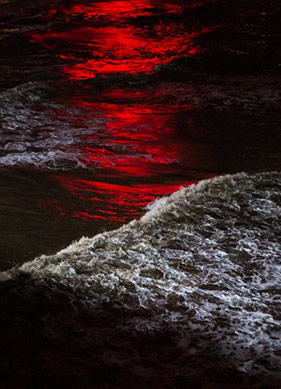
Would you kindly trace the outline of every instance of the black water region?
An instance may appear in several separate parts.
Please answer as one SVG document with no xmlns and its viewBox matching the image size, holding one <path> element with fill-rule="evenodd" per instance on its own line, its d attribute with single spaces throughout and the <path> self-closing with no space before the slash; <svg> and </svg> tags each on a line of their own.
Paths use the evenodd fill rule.
<svg viewBox="0 0 281 389">
<path fill-rule="evenodd" d="M 7 0 L 0 4 L 0 269 L 5 270 L 44 254 L 53 254 L 79 238 L 114 229 L 145 214 L 147 205 L 156 199 L 203 179 L 245 171 L 250 173 L 280 171 L 281 161 L 280 5 L 275 1 L 256 0 L 202 1 L 165 1 L 151 0 L 105 1 L 59 1 Z M 115 345 L 111 341 L 115 328 L 112 317 L 121 325 L 124 313 L 109 309 L 94 315 L 81 306 L 74 312 L 71 303 L 71 291 L 59 292 L 44 292 L 28 278 L 0 285 L 7 299 L 6 322 L 12 321 L 12 305 L 16 309 L 13 341 L 9 332 L 4 350 L 12 345 L 7 363 L 16 366 L 17 378 L 13 378 L 10 369 L 5 382 L 6 387 L 68 385 L 78 388 L 80 380 L 85 380 L 85 387 L 123 387 L 127 379 L 131 387 L 202 387 L 233 387 L 257 387 L 266 383 L 266 376 L 258 373 L 247 378 L 243 372 L 232 369 L 227 361 L 214 370 L 215 362 L 205 369 L 202 379 L 196 375 L 202 373 L 201 367 L 208 364 L 208 355 L 185 355 L 178 347 L 174 335 L 161 333 L 151 346 L 151 337 L 132 335 L 132 339 L 120 332 Z M 46 336 L 42 326 L 49 310 L 51 317 Z M 30 321 L 32 326 L 22 334 L 19 325 Z M 188 379 L 183 366 L 187 357 L 189 361 Z M 55 321 L 55 316 L 63 305 L 65 309 Z M 68 315 L 70 319 L 66 329 L 63 321 Z M 116 361 L 122 353 L 122 366 Z M 33 348 L 38 359 L 31 357 Z M 17 301 L 21 287 L 23 296 Z M 37 344 L 32 343 L 34 332 Z M 126 371 L 131 358 L 128 377 Z M 91 337 L 91 347 L 86 345 Z"/>
</svg>

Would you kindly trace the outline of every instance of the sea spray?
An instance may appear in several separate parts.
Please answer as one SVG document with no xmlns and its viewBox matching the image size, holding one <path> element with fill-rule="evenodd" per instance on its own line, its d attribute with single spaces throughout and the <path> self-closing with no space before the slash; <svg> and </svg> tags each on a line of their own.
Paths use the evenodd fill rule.
<svg viewBox="0 0 281 389">
<path fill-rule="evenodd" d="M 123 329 L 135 327 L 135 331 L 153 333 L 168 327 L 177 333 L 179 341 L 188 335 L 199 339 L 197 346 L 200 352 L 214 346 L 213 354 L 218 353 L 231 360 L 232 366 L 245 372 L 257 369 L 263 371 L 280 369 L 280 311 L 281 227 L 280 223 L 281 209 L 281 173 L 258 173 L 253 175 L 242 173 L 202 181 L 156 201 L 139 221 L 133 221 L 117 230 L 103 233 L 91 238 L 84 238 L 52 256 L 42 256 L 2 275 L 2 277 L 15 279 L 21 275 L 28 276 L 38 286 L 51 284 L 53 289 L 70 291 L 74 305 L 82 304 L 89 311 L 104 310 L 106 306 L 128 312 L 128 318 L 122 324 Z"/>
</svg>

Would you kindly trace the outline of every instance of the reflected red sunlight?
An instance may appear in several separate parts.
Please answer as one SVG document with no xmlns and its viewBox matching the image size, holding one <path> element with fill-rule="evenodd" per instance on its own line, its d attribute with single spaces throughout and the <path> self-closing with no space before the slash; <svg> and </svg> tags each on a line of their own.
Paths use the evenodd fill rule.
<svg viewBox="0 0 281 389">
<path fill-rule="evenodd" d="M 67 205 L 64 210 L 62 205 L 51 204 L 52 208 L 57 206 L 57 211 L 62 215 L 71 213 L 73 217 L 77 218 L 102 220 L 114 222 L 125 222 L 142 215 L 144 211 L 144 207 L 149 203 L 153 201 L 158 197 L 170 194 L 183 186 L 188 186 L 196 182 L 157 184 L 136 184 L 132 186 L 121 184 L 115 184 L 107 182 L 83 180 L 77 177 L 66 177 L 62 175 L 54 175 L 53 177 L 61 186 L 69 191 L 75 197 L 84 204 L 83 211 L 72 209 L 67 209 Z M 41 207 L 48 206 L 48 203 L 41 202 Z"/>
<path fill-rule="evenodd" d="M 193 32 L 187 33 L 183 27 L 178 25 L 170 26 L 159 25 L 153 35 L 149 35 L 144 31 L 131 26 L 123 27 L 102 27 L 98 28 L 90 27 L 82 27 L 64 32 L 50 32 L 42 34 L 33 34 L 33 40 L 39 41 L 48 48 L 53 48 L 65 42 L 64 52 L 61 54 L 57 54 L 60 58 L 74 64 L 64 66 L 64 71 L 72 79 L 84 79 L 93 78 L 98 75 L 103 76 L 114 73 L 132 74 L 145 73 L 149 73 L 153 71 L 156 65 L 169 63 L 174 59 L 182 55 L 194 55 L 198 49 L 194 45 L 192 39 L 197 35 Z M 67 49 L 70 45 L 79 45 L 80 46 L 74 56 L 73 50 Z M 90 58 L 85 61 L 85 56 Z"/>
<path fill-rule="evenodd" d="M 167 98 L 172 90 L 167 88 L 166 92 L 163 88 L 143 89 L 107 89 L 98 96 L 99 101 L 93 101 L 94 97 L 86 93 L 85 98 L 72 96 L 71 109 L 75 108 L 81 115 L 81 119 L 78 115 L 75 120 L 82 123 L 86 121 L 94 123 L 92 119 L 99 118 L 100 136 L 93 127 L 93 134 L 84 136 L 77 146 L 83 163 L 94 169 L 92 175 L 96 178 L 91 180 L 71 175 L 54 175 L 54 179 L 65 189 L 73 195 L 74 201 L 71 205 L 54 203 L 50 200 L 46 202 L 41 201 L 40 206 L 44 206 L 50 209 L 56 209 L 62 215 L 71 215 L 76 218 L 91 219 L 108 223 L 119 223 L 128 221 L 143 214 L 145 206 L 160 196 L 170 194 L 181 186 L 191 184 L 179 178 L 182 174 L 181 160 L 186 156 L 187 148 L 181 137 L 177 137 L 177 120 L 179 112 L 187 107 L 176 100 L 171 104 L 166 104 Z M 66 120 L 72 120 L 71 115 L 67 116 L 67 108 L 65 112 L 57 109 L 55 113 Z M 188 155 L 192 157 L 192 151 L 188 150 Z"/>
<path fill-rule="evenodd" d="M 147 0 L 128 0 L 126 1 L 104 1 L 93 4 L 77 4 L 72 7 L 69 11 L 69 15 L 83 15 L 83 17 L 91 19 L 92 18 L 98 18 L 102 16 L 116 21 L 120 20 L 121 18 L 128 17 L 146 16 L 151 14 L 151 8 L 153 8 L 151 1 Z"/>
<path fill-rule="evenodd" d="M 157 65 L 167 64 L 179 56 L 193 55 L 199 52 L 199 48 L 194 43 L 194 38 L 202 32 L 200 31 L 187 30 L 185 26 L 179 22 L 173 22 L 166 24 L 160 21 L 149 26 L 137 27 L 132 21 L 139 16 L 154 15 L 153 10 L 157 6 L 157 12 L 181 14 L 183 7 L 179 5 L 170 5 L 164 2 L 155 5 L 154 1 L 137 0 L 133 1 L 117 1 L 99 2 L 91 4 L 76 4 L 71 7 L 60 10 L 60 14 L 65 14 L 69 19 L 64 31 L 55 31 L 51 28 L 45 32 L 31 35 L 32 40 L 39 42 L 49 49 L 55 52 L 56 56 L 65 62 L 62 70 L 71 80 L 79 80 L 93 78 L 97 76 L 105 76 L 111 74 L 129 74 L 152 73 Z M 54 9 L 47 14 L 50 19 L 58 17 Z M 81 22 L 77 24 L 77 16 L 81 17 Z M 92 26 L 95 21 L 96 25 Z"/>
<path fill-rule="evenodd" d="M 59 110 L 53 113 L 69 121 L 74 120 L 81 129 L 81 138 L 73 147 L 81 159 L 81 164 L 92 169 L 95 180 L 85 180 L 80 177 L 67 175 L 57 175 L 53 176 L 57 182 L 74 196 L 73 204 L 68 206 L 47 200 L 39 200 L 39 206 L 56 209 L 61 215 L 69 214 L 77 218 L 116 222 L 125 222 L 139 216 L 144 212 L 143 207 L 159 196 L 166 195 L 191 182 L 182 182 L 179 177 L 183 176 L 180 166 L 180 161 L 187 151 L 182 136 L 178 136 L 178 116 L 184 108 L 185 112 L 189 108 L 171 92 L 162 87 L 121 89 L 108 87 L 105 91 L 88 92 L 86 89 L 76 96 L 67 97 L 65 103 L 80 112 L 74 118 Z M 50 50 L 61 60 L 64 79 L 74 81 L 119 74 L 131 75 L 150 74 L 160 65 L 168 64 L 178 57 L 195 55 L 201 50 L 195 43 L 195 38 L 207 29 L 189 29 L 174 16 L 170 22 L 160 16 L 168 13 L 181 14 L 186 5 L 170 4 L 166 1 L 147 0 L 81 2 L 56 10 L 50 10 L 48 16 L 52 22 L 48 30 L 32 35 L 32 40 L 40 43 Z M 94 127 L 96 118 L 99 118 L 98 128 Z M 189 1 L 189 6 L 195 5 L 196 1 Z M 88 130 L 83 134 L 83 127 Z"/>
<path fill-rule="evenodd" d="M 156 11 L 160 12 L 173 13 L 177 14 L 182 12 L 183 8 L 187 6 L 196 6 L 203 3 L 197 0 L 194 4 L 188 4 L 182 5 L 166 3 L 158 0 L 129 0 L 125 1 L 117 0 L 107 1 L 99 1 L 95 3 L 87 4 L 76 4 L 68 8 L 57 7 L 59 9 L 50 9 L 47 15 L 52 16 L 58 12 L 69 16 L 70 17 L 82 17 L 87 20 L 88 19 L 97 22 L 101 20 L 113 22 L 123 22 L 127 19 L 136 18 L 142 16 L 150 16 L 156 14 Z"/>
<path fill-rule="evenodd" d="M 182 123 L 178 134 L 178 117 L 188 112 L 188 106 L 184 103 L 183 94 L 184 90 L 181 86 L 178 94 L 172 85 L 165 86 L 127 89 L 118 88 L 102 90 L 98 96 L 87 90 L 79 90 L 77 95 L 73 94 L 71 101 L 67 92 L 66 98 L 60 97 L 59 102 L 65 109 L 55 109 L 53 114 L 73 125 L 73 119 L 81 128 L 81 138 L 77 139 L 74 145 L 75 153 L 83 165 L 89 167 L 92 173 L 87 173 L 87 177 L 95 177 L 89 179 L 68 175 L 63 176 L 57 175 L 53 177 L 61 186 L 72 194 L 74 199 L 71 206 L 54 203 L 50 200 L 46 202 L 41 201 L 40 206 L 44 206 L 50 209 L 56 209 L 62 215 L 71 215 L 76 218 L 93 219 L 110 223 L 121 223 L 140 216 L 144 212 L 143 208 L 157 197 L 171 193 L 183 185 L 188 185 L 184 178 L 183 168 L 186 158 L 195 159 L 194 151 L 182 136 Z M 174 97 L 173 103 L 169 104 L 170 100 L 171 93 Z M 83 135 L 83 128 L 87 128 L 87 132 Z M 74 111 L 76 116 L 71 116 Z"/>
<path fill-rule="evenodd" d="M 163 165 L 166 174 L 173 171 L 181 156 L 184 151 L 184 144 L 174 136 L 176 122 L 174 120 L 174 115 L 179 112 L 180 107 L 175 103 L 167 107 L 162 104 L 152 102 L 148 105 L 142 102 L 148 96 L 146 91 L 142 96 L 139 91 L 138 97 L 141 102 L 132 104 L 120 104 L 121 97 L 118 104 L 98 102 L 92 103 L 81 100 L 77 100 L 73 99 L 73 105 L 77 107 L 82 107 L 93 111 L 94 116 L 97 112 L 101 111 L 106 119 L 103 135 L 95 146 L 85 146 L 83 149 L 83 159 L 86 164 L 109 171 L 113 174 L 117 175 L 121 173 L 128 176 L 151 177 L 156 175 L 163 171 Z M 118 90 L 111 90 L 111 96 L 118 97 Z M 88 141 L 95 143 L 95 139 L 89 135 Z M 125 97 L 125 91 L 122 89 L 121 96 Z"/>
</svg>

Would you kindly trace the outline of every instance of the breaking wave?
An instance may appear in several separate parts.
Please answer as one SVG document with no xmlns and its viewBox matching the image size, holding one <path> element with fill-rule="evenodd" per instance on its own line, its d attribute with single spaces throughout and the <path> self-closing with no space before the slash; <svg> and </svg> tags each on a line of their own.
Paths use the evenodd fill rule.
<svg viewBox="0 0 281 389">
<path fill-rule="evenodd" d="M 281 365 L 280 350 L 281 344 L 280 297 L 281 241 L 281 173 L 265 173 L 228 175 L 202 181 L 158 200 L 149 206 L 148 212 L 138 221 L 134 221 L 114 231 L 102 233 L 92 238 L 84 238 L 52 256 L 42 256 L 17 268 L 1 274 L 3 280 L 11 279 L 20 283 L 21 276 L 29 277 L 38 286 L 46 288 L 46 293 L 51 290 L 64 290 L 71 295 L 72 304 L 77 305 L 81 304 L 91 311 L 111 309 L 128 312 L 121 326 L 125 330 L 129 328 L 146 333 L 154 333 L 164 328 L 176 331 L 180 347 L 190 349 L 185 343 L 186 336 L 197 339 L 195 350 L 212 355 L 218 353 L 231 361 L 231 366 L 242 372 L 273 372 L 278 375 Z"/>
</svg>

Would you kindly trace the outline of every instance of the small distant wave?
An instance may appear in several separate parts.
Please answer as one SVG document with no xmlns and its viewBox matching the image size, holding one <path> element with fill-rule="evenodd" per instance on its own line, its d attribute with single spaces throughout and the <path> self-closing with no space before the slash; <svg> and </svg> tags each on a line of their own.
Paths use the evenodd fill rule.
<svg viewBox="0 0 281 389">
<path fill-rule="evenodd" d="M 29 276 L 38 287 L 53 290 L 69 291 L 73 305 L 81 303 L 90 310 L 105 309 L 107 305 L 128 312 L 127 318 L 123 323 L 124 328 L 134 327 L 136 331 L 154 332 L 167 327 L 178 333 L 179 339 L 196 336 L 198 350 L 206 350 L 212 355 L 210 348 L 231 360 L 231 365 L 242 372 L 257 371 L 261 373 L 280 371 L 280 334 L 281 330 L 280 311 L 281 225 L 281 173 L 240 174 L 217 177 L 180 190 L 153 203 L 146 214 L 138 221 L 134 221 L 117 230 L 100 234 L 92 238 L 84 238 L 52 256 L 42 256 L 2 275 L 2 279 L 16 279 L 20 275 Z"/>
<path fill-rule="evenodd" d="M 6 90 L 0 93 L 0 100 L 1 104 L 12 104 L 17 105 L 15 104 L 21 105 L 34 104 L 39 102 L 43 99 L 54 95 L 54 89 L 49 84 L 37 82 L 27 82 L 29 83 L 19 85 L 15 87 Z"/>
<path fill-rule="evenodd" d="M 59 169 L 66 170 L 85 167 L 81 150 L 76 146 L 88 136 L 98 132 L 103 121 L 99 116 L 87 119 L 83 114 L 85 110 L 58 103 L 53 98 L 56 94 L 55 88 L 45 83 L 30 82 L 0 93 L 0 117 L 1 121 L 0 134 L 0 164 L 5 166 L 32 167 L 55 170 Z"/>
<path fill-rule="evenodd" d="M 11 166 L 24 167 L 29 166 L 43 169 L 60 170 L 67 170 L 79 168 L 86 168 L 86 165 L 79 160 L 79 156 L 71 155 L 71 159 L 67 153 L 60 151 L 45 151 L 41 150 L 43 151 L 33 152 L 11 153 L 7 155 L 0 158 L 0 164 L 7 166 Z"/>
</svg>

